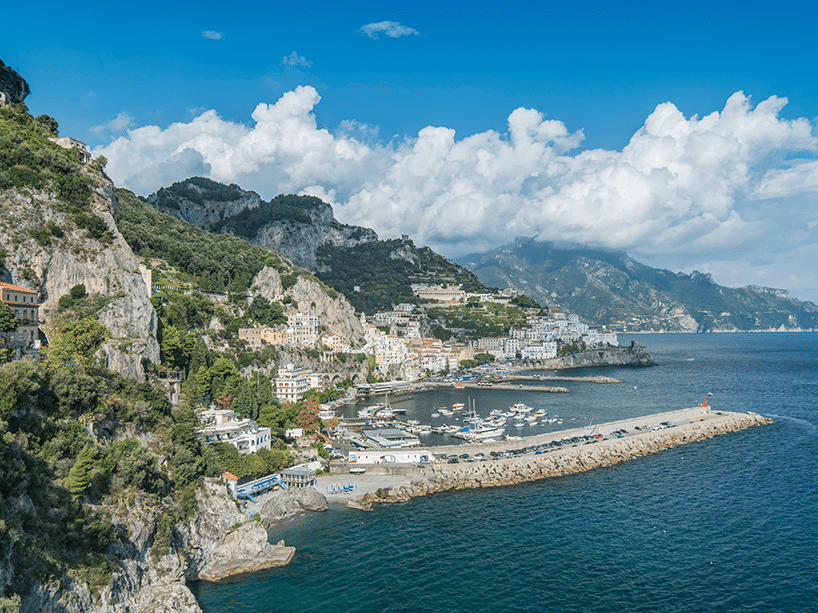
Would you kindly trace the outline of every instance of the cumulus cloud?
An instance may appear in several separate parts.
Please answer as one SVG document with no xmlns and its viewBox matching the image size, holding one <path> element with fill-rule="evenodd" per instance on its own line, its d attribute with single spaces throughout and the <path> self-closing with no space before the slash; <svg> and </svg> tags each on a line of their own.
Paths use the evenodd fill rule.
<svg viewBox="0 0 818 613">
<path fill-rule="evenodd" d="M 118 114 L 116 118 L 106 123 L 91 127 L 89 131 L 96 133 L 101 133 L 109 131 L 112 133 L 119 133 L 131 125 L 133 121 L 133 118 L 123 112 Z"/>
<path fill-rule="evenodd" d="M 215 40 L 222 40 L 225 35 L 221 32 L 206 30 L 201 32 L 201 36 L 208 39 Z"/>
<path fill-rule="evenodd" d="M 384 21 L 380 22 L 367 24 L 359 28 L 359 32 L 364 34 L 373 39 L 378 39 L 381 32 L 392 38 L 397 38 L 403 36 L 413 35 L 418 36 L 419 32 L 412 28 L 404 26 L 397 22 L 391 21 Z"/>
<path fill-rule="evenodd" d="M 788 250 L 818 242 L 808 224 L 815 219 L 813 200 L 818 191 L 818 161 L 793 162 L 785 158 L 818 150 L 812 124 L 807 119 L 785 120 L 778 116 L 787 99 L 772 97 L 754 106 L 741 91 L 731 96 L 721 111 L 687 118 L 670 102 L 658 105 L 621 151 L 579 149 L 584 136 L 534 109 L 517 108 L 509 115 L 506 132 L 485 131 L 459 140 L 450 128 L 428 126 L 411 138 L 385 145 L 377 140 L 376 128 L 353 120 L 343 121 L 334 133 L 317 127 L 314 109 L 321 98 L 313 87 L 303 86 L 283 95 L 275 104 L 258 104 L 250 126 L 224 120 L 210 109 L 187 123 L 136 128 L 93 152 L 109 159 L 107 172 L 119 184 L 144 194 L 197 173 L 220 181 L 237 183 L 270 198 L 279 193 L 309 193 L 330 201 L 341 221 L 373 227 L 384 238 L 404 233 L 450 256 L 495 247 L 523 235 L 624 249 L 641 256 L 749 251 L 782 232 L 788 236 Z M 727 271 L 730 267 L 721 260 L 711 268 Z M 803 229 L 803 236 L 786 225 L 796 223 Z M 781 198 L 787 198 L 787 214 L 781 214 Z"/>
<path fill-rule="evenodd" d="M 299 55 L 295 50 L 290 55 L 284 56 L 282 60 L 281 65 L 290 66 L 296 66 L 311 67 L 313 64 L 313 62 L 309 61 L 304 57 Z"/>
</svg>

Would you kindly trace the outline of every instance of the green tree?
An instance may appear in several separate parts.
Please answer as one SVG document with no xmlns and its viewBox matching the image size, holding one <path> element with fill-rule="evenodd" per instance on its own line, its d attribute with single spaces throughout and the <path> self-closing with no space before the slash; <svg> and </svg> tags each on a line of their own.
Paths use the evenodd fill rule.
<svg viewBox="0 0 818 613">
<path fill-rule="evenodd" d="M 79 300 L 83 298 L 87 295 L 86 292 L 86 288 L 83 284 L 74 285 L 70 290 L 69 294 L 73 300 Z"/>
<path fill-rule="evenodd" d="M 37 124 L 47 131 L 48 131 L 50 135 L 57 136 L 59 127 L 58 122 L 52 117 L 46 114 L 42 114 L 35 118 L 35 123 Z"/>
<path fill-rule="evenodd" d="M 17 329 L 19 323 L 12 310 L 8 305 L 3 302 L 0 302 L 0 332 L 12 332 Z"/>
<path fill-rule="evenodd" d="M 78 498 L 82 496 L 91 485 L 91 477 L 94 470 L 94 458 L 96 454 L 96 449 L 90 444 L 86 444 L 78 456 L 67 477 L 64 483 L 67 490 L 73 495 Z"/>
</svg>

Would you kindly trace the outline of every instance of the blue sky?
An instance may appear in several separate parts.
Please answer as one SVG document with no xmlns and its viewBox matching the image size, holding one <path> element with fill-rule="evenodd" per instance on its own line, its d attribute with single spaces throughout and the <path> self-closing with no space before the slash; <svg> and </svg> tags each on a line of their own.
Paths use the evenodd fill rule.
<svg viewBox="0 0 818 613">
<path fill-rule="evenodd" d="M 27 79 L 33 92 L 26 101 L 34 114 L 47 113 L 59 120 L 61 132 L 81 139 L 110 160 L 109 174 L 121 185 L 143 194 L 196 173 L 239 184 L 269 198 L 282 191 L 313 193 L 329 200 L 342 220 L 374 227 L 383 238 L 405 232 L 449 256 L 504 244 L 520 234 L 625 249 L 643 262 L 679 270 L 705 269 L 724 285 L 760 284 L 786 287 L 799 297 L 818 301 L 818 278 L 804 273 L 804 262 L 818 260 L 816 129 L 818 102 L 814 41 L 815 4 L 779 2 L 774 5 L 716 2 L 666 6 L 655 3 L 414 3 L 404 6 L 375 3 L 200 3 L 193 7 L 147 2 L 135 8 L 108 3 L 47 3 L 4 7 L 4 20 L 17 26 L 5 32 L 0 57 Z"/>
</svg>

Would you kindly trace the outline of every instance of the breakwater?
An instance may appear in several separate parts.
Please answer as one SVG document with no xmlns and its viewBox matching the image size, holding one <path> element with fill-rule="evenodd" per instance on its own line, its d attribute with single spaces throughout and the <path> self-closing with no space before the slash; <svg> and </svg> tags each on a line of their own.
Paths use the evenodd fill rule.
<svg viewBox="0 0 818 613">
<path fill-rule="evenodd" d="M 356 497 L 349 501 L 348 506 L 364 510 L 370 509 L 373 503 L 387 503 L 398 502 L 443 491 L 502 486 L 576 473 L 617 464 L 626 460 L 712 437 L 772 423 L 770 419 L 754 413 L 712 413 L 700 407 L 600 425 L 600 432 L 611 432 L 636 422 L 649 424 L 673 421 L 674 427 L 657 430 L 642 430 L 621 438 L 611 438 L 593 443 L 557 449 L 544 453 L 469 463 L 437 464 L 428 467 L 425 472 L 404 483 Z M 510 446 L 506 444 L 459 446 L 449 448 L 460 453 L 490 452 L 501 447 L 508 449 L 521 449 L 546 442 L 548 438 L 573 436 L 588 430 L 579 429 L 518 440 Z M 442 453 L 444 448 L 436 448 L 436 452 Z"/>
</svg>

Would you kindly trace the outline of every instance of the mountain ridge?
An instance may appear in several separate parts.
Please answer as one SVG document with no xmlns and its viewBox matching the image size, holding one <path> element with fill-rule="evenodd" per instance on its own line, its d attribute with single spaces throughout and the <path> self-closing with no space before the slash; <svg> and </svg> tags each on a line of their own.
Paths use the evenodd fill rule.
<svg viewBox="0 0 818 613">
<path fill-rule="evenodd" d="M 690 274 L 653 268 L 637 261 L 621 251 L 611 251 L 590 247 L 565 248 L 528 238 L 518 238 L 513 243 L 485 253 L 469 254 L 455 260 L 478 276 L 484 284 L 509 287 L 555 307 L 568 310 L 597 323 L 627 332 L 715 332 L 818 329 L 818 305 L 792 298 L 787 290 L 754 286 L 730 288 L 716 284 L 709 273 L 694 271 Z"/>
</svg>

